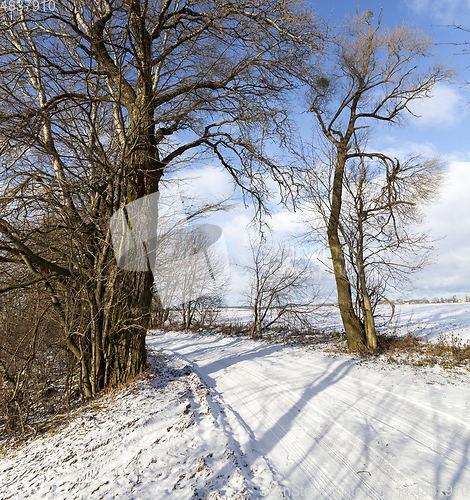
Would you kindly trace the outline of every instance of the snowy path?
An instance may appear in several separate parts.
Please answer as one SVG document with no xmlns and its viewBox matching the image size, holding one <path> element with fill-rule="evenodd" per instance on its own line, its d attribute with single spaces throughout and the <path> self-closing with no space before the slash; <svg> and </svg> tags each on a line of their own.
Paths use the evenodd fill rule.
<svg viewBox="0 0 470 500">
<path fill-rule="evenodd" d="M 237 432 L 235 423 L 233 432 L 246 456 L 261 454 L 277 473 L 276 479 L 287 498 L 316 499 L 372 498 L 376 499 L 470 497 L 470 437 L 469 384 L 443 376 L 442 368 L 426 371 L 403 367 L 396 371 L 382 365 L 359 366 L 345 358 L 330 358 L 319 352 L 217 336 L 200 336 L 171 332 L 148 337 L 148 342 L 153 348 L 170 350 L 184 357 L 204 380 L 218 393 L 227 410 L 235 414 L 244 432 Z M 274 491 L 262 491 L 263 496 L 271 496 Z"/>
<path fill-rule="evenodd" d="M 244 442 L 250 439 L 244 436 L 245 429 L 237 429 L 237 420 L 230 411 L 220 411 L 220 405 L 205 385 L 180 356 L 165 353 L 149 357 L 156 370 L 153 375 L 134 382 L 93 402 L 91 406 L 73 414 L 69 425 L 38 437 L 0 457 L 0 500 L 91 500 L 106 499 L 133 500 L 239 500 L 259 498 L 259 491 L 279 492 L 269 466 L 259 454 L 244 455 L 232 435 L 233 428 Z M 280 494 L 272 494 L 270 498 L 280 500 Z"/>
</svg>

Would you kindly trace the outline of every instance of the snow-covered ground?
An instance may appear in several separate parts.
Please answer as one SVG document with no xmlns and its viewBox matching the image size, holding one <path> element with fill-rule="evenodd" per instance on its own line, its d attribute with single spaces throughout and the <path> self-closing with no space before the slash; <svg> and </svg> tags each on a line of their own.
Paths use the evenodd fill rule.
<svg viewBox="0 0 470 500">
<path fill-rule="evenodd" d="M 396 306 L 396 318 L 392 318 L 392 325 L 396 325 L 398 333 L 405 334 L 409 331 L 415 332 L 418 336 L 426 336 L 431 340 L 435 340 L 441 335 L 449 337 L 453 334 L 458 336 L 465 341 L 470 341 L 470 303 L 444 303 L 422 304 L 413 305 L 409 304 L 400 305 Z"/>
<path fill-rule="evenodd" d="M 0 459 L 0 499 L 70 499 L 74 498 L 173 499 L 205 498 L 209 499 L 280 498 L 303 499 L 391 499 L 470 498 L 470 388 L 468 371 L 389 365 L 384 362 L 366 362 L 343 355 L 329 355 L 321 351 L 217 335 L 162 332 L 148 336 L 148 346 L 157 369 L 167 365 L 162 374 L 146 378 L 97 402 L 98 406 L 75 415 L 68 427 L 52 435 L 39 438 Z M 427 306 L 414 306 L 412 319 L 399 326 L 425 330 L 446 329 L 442 333 L 462 333 L 470 327 L 470 304 L 434 304 Z"/>
<path fill-rule="evenodd" d="M 160 353 L 149 358 L 154 364 L 153 369 L 158 373 L 96 402 L 87 410 L 74 415 L 69 426 L 51 435 L 40 437 L 0 460 L 0 499 L 45 499 L 56 500 L 117 498 L 150 500 L 171 499 L 232 499 L 257 498 L 257 491 L 268 491 L 276 487 L 270 467 L 262 455 L 252 453 L 247 457 L 241 452 L 239 442 L 233 438 L 234 429 L 240 437 L 249 430 L 240 427 L 240 423 L 232 412 L 223 410 L 223 405 L 182 358 L 169 352 Z"/>
</svg>

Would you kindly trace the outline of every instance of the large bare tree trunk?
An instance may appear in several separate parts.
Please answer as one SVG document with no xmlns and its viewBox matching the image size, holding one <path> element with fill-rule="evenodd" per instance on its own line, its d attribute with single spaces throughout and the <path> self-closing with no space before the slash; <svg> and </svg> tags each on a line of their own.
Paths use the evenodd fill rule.
<svg viewBox="0 0 470 500">
<path fill-rule="evenodd" d="M 111 322 L 106 344 L 102 347 L 106 351 L 104 385 L 113 385 L 124 382 L 135 376 L 145 368 L 147 362 L 145 346 L 146 333 L 151 324 L 151 311 L 153 276 L 150 268 L 148 272 L 120 271 L 120 279 L 116 282 L 115 303 L 111 306 L 117 309 Z M 128 141 L 129 152 L 127 156 L 125 203 L 130 203 L 140 198 L 157 192 L 163 170 L 158 160 L 159 156 L 156 144 L 151 103 L 151 88 L 145 85 L 151 78 L 147 74 L 143 81 L 141 90 L 144 95 L 139 97 L 131 114 L 132 120 L 130 127 L 131 133 Z"/>
<path fill-rule="evenodd" d="M 150 306 L 152 298 L 151 289 L 153 282 L 153 275 L 149 272 L 133 272 L 123 271 L 124 277 L 119 283 L 118 303 L 114 306 L 115 310 L 106 339 L 104 365 L 105 363 L 105 372 L 104 381 L 105 385 L 114 385 L 125 382 L 145 369 L 147 362 L 145 346 L 146 333 L 150 323 Z"/>
</svg>

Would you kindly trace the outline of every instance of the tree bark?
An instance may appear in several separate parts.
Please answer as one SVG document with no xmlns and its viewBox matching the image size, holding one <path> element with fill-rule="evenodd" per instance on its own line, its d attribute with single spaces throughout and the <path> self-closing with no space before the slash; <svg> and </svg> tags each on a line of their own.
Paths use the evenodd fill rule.
<svg viewBox="0 0 470 500">
<path fill-rule="evenodd" d="M 358 231 L 359 235 L 357 249 L 356 261 L 359 280 L 359 288 L 358 293 L 360 296 L 360 302 L 362 310 L 365 334 L 367 348 L 371 351 L 375 351 L 377 347 L 377 340 L 374 317 L 366 278 L 364 256 L 364 221 L 366 217 L 364 209 L 363 186 L 366 176 L 363 162 L 363 170 L 359 186 L 358 213 Z"/>
<path fill-rule="evenodd" d="M 123 383 L 135 376 L 147 367 L 145 344 L 146 333 L 151 324 L 151 311 L 153 276 L 151 270 L 145 272 L 127 271 L 119 270 L 120 278 L 116 282 L 115 310 L 107 337 L 107 345 L 103 346 L 106 353 L 104 386 Z M 163 170 L 158 160 L 159 156 L 156 144 L 150 93 L 152 89 L 144 89 L 147 98 L 138 98 L 131 115 L 133 121 L 130 127 L 129 149 L 126 168 L 126 204 L 158 191 L 159 183 Z"/>
<path fill-rule="evenodd" d="M 358 256 L 358 264 L 360 288 L 361 300 L 362 298 L 361 304 L 363 315 L 366 345 L 369 351 L 375 351 L 377 347 L 377 339 L 373 312 L 367 285 L 362 254 Z"/>
<path fill-rule="evenodd" d="M 112 317 L 106 337 L 106 341 L 104 346 L 105 354 L 103 361 L 105 365 L 104 386 L 124 383 L 134 377 L 146 368 L 147 364 L 145 345 L 146 332 L 150 324 L 150 306 L 152 298 L 151 290 L 153 282 L 152 272 L 136 272 L 122 271 L 123 276 L 118 282 L 119 290 Z"/>
<path fill-rule="evenodd" d="M 348 343 L 348 349 L 351 351 L 363 351 L 367 349 L 365 332 L 364 327 L 354 310 L 352 299 L 351 288 L 346 269 L 343 251 L 339 236 L 339 230 L 342 199 L 342 188 L 345 165 L 346 161 L 347 147 L 343 146 L 338 148 L 338 154 L 335 169 L 332 192 L 331 209 L 327 230 L 328 240 L 332 261 L 337 290 L 339 308 Z"/>
</svg>

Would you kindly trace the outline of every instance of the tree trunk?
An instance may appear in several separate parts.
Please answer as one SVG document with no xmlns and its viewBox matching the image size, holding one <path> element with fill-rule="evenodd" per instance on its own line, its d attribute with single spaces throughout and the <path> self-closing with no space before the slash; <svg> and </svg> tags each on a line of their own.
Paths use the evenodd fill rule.
<svg viewBox="0 0 470 500">
<path fill-rule="evenodd" d="M 367 349 L 365 332 L 364 327 L 354 310 L 352 299 L 350 284 L 346 272 L 342 248 L 338 238 L 333 235 L 329 239 L 329 244 L 333 265 L 338 297 L 338 303 L 343 324 L 347 339 L 349 351 L 357 352 L 361 352 Z"/>
<path fill-rule="evenodd" d="M 256 297 L 254 304 L 253 309 L 254 316 L 252 324 L 250 328 L 250 336 L 253 338 L 257 338 L 260 336 L 261 330 L 260 318 L 261 316 L 260 305 L 260 301 L 259 297 Z"/>
<path fill-rule="evenodd" d="M 359 239 L 357 249 L 357 254 L 356 259 L 359 278 L 359 289 L 358 291 L 361 295 L 361 299 L 360 303 L 362 308 L 366 343 L 366 347 L 372 352 L 376 350 L 377 346 L 377 339 L 375 327 L 375 322 L 369 295 L 368 290 L 365 271 L 364 254 L 364 235 L 363 218 L 364 218 L 362 194 L 361 193 L 359 203 Z M 362 190 L 362 180 L 361 182 L 361 192 Z"/>
<path fill-rule="evenodd" d="M 367 286 L 363 263 L 361 257 L 359 257 L 358 267 L 359 271 L 359 277 L 361 290 L 360 290 L 362 297 L 361 305 L 363 313 L 366 345 L 369 351 L 375 351 L 377 347 L 377 339 L 375 326 L 375 322 Z"/>
<path fill-rule="evenodd" d="M 359 352 L 366 350 L 366 340 L 364 326 L 355 313 L 353 305 L 350 283 L 347 275 L 343 251 L 339 236 L 339 228 L 342 199 L 343 177 L 346 160 L 347 146 L 338 150 L 338 154 L 333 184 L 331 210 L 327 228 L 328 240 L 331 255 L 337 290 L 339 308 L 348 343 L 348 347 L 350 351 Z"/>
<path fill-rule="evenodd" d="M 103 347 L 105 354 L 105 371 L 104 382 L 105 386 L 123 383 L 134 377 L 145 369 L 147 365 L 145 342 L 147 330 L 151 324 L 151 312 L 153 275 L 150 270 L 145 272 L 118 270 L 119 277 L 115 285 L 115 297 L 113 301 L 113 314 Z M 136 106 L 131 114 L 132 119 L 125 178 L 125 203 L 130 203 L 140 198 L 157 192 L 159 183 L 163 170 L 159 160 L 153 121 L 153 113 L 149 98 L 140 100 L 140 105 Z"/>
<path fill-rule="evenodd" d="M 119 293 L 114 308 L 114 313 L 106 336 L 105 355 L 104 359 L 105 367 L 104 386 L 123 383 L 136 376 L 146 368 L 147 364 L 145 345 L 146 332 L 150 325 L 150 308 L 152 296 L 151 292 L 153 277 L 151 272 L 133 272 L 123 271 L 123 276 L 116 286 L 119 286 Z"/>
<path fill-rule="evenodd" d="M 154 298 L 155 302 L 155 306 L 152 309 L 152 313 L 156 316 L 153 318 L 152 316 L 152 327 L 163 328 L 165 324 L 169 318 L 169 307 L 164 308 L 160 298 L 157 293 Z"/>
</svg>

